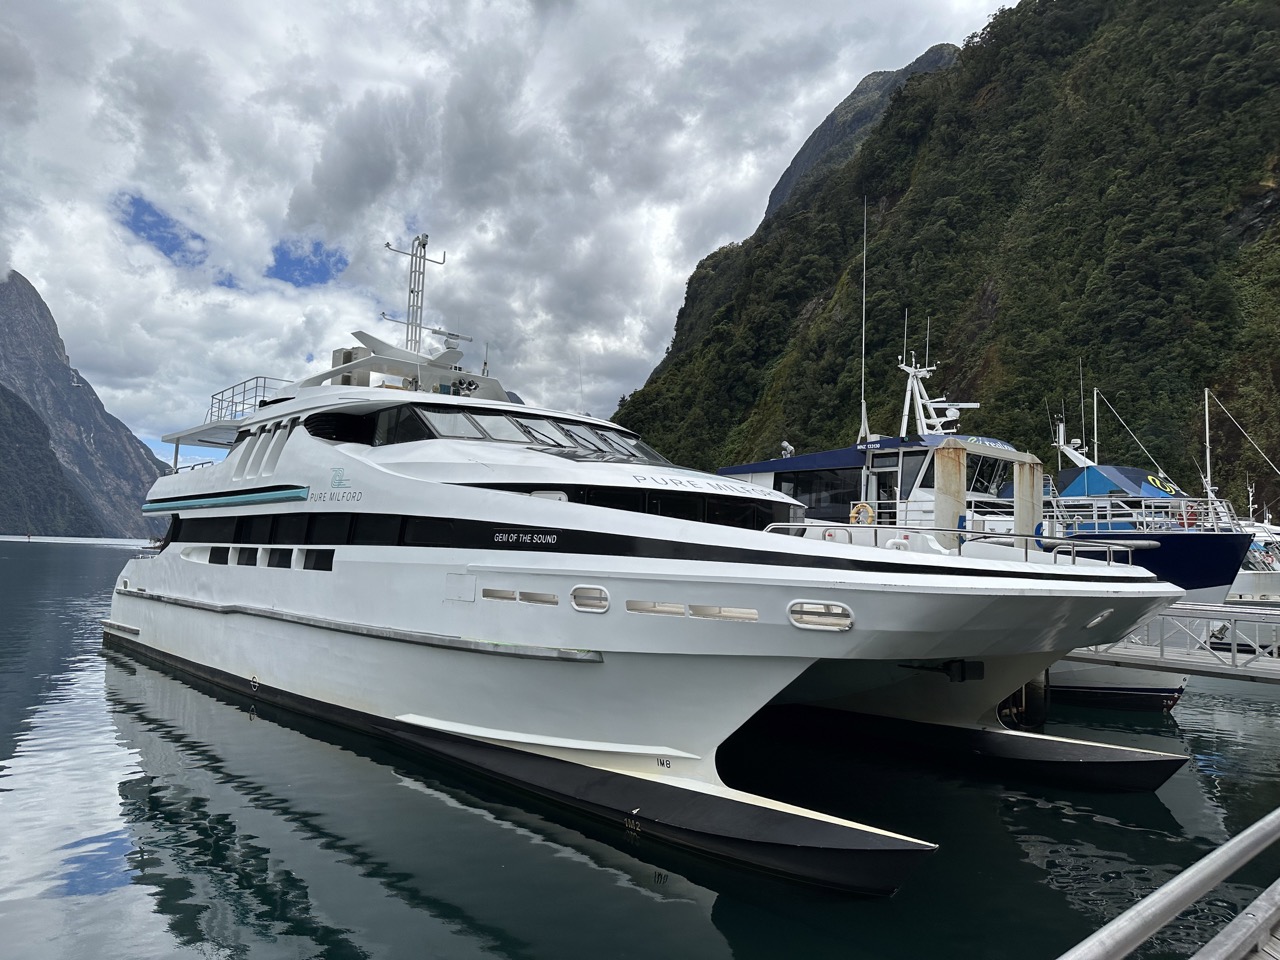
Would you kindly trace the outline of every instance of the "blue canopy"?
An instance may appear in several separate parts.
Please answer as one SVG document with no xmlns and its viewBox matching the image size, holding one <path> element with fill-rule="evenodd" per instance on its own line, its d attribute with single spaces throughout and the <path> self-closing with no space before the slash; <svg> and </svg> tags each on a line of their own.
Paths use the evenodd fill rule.
<svg viewBox="0 0 1280 960">
<path fill-rule="evenodd" d="M 1065 469 L 1058 476 L 1058 490 L 1062 497 L 1092 497 L 1115 496 L 1154 499 L 1158 498 L 1187 499 L 1188 495 L 1172 482 L 1140 468 L 1097 465 Z"/>
</svg>

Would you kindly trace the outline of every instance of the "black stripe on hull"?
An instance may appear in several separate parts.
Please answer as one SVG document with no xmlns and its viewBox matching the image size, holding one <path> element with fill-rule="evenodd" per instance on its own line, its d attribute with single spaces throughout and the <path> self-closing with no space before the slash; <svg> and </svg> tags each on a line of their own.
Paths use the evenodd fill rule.
<svg viewBox="0 0 1280 960">
<path fill-rule="evenodd" d="M 344 540 L 340 543 L 308 538 L 306 543 L 242 543 L 241 546 L 336 547 L 351 543 L 357 545 L 460 549 L 470 551 L 508 551 L 525 555 L 578 555 L 762 565 L 787 568 L 861 572 L 896 576 L 925 575 L 1081 583 L 1154 583 L 1159 578 L 1147 572 L 1119 580 L 1113 573 L 1085 573 L 1081 567 L 1011 570 L 968 565 L 928 565 L 908 560 L 880 560 L 789 552 L 683 540 L 658 539 L 625 534 L 443 517 L 366 514 L 352 514 L 357 517 L 383 517 L 401 525 L 391 530 L 387 541 Z M 230 543 L 230 540 L 184 539 L 180 531 L 174 543 Z M 427 534 L 410 533 L 410 524 L 430 525 L 434 532 Z M 325 517 L 324 513 L 313 511 L 299 515 Z"/>
<path fill-rule="evenodd" d="M 924 857 L 937 848 L 932 844 L 795 814 L 455 736 L 367 714 L 262 685 L 253 690 L 245 679 L 150 648 L 135 640 L 106 631 L 103 642 L 145 662 L 190 675 L 245 696 L 357 730 L 427 754 L 557 803 L 586 813 L 638 837 L 653 839 L 723 861 L 794 880 L 854 893 L 879 896 L 892 895 Z"/>
</svg>

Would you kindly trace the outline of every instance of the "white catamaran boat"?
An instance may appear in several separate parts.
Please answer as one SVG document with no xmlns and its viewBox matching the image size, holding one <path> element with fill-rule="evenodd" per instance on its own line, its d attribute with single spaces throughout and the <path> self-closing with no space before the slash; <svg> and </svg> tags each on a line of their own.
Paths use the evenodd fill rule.
<svg viewBox="0 0 1280 960">
<path fill-rule="evenodd" d="M 763 528 L 795 519 L 800 505 L 782 493 L 673 466 L 629 432 L 607 421 L 523 405 L 491 376 L 465 372 L 455 342 L 433 357 L 359 333 L 360 348 L 339 352 L 334 369 L 278 387 L 259 377 L 215 396 L 207 423 L 164 438 L 175 445 L 175 472 L 156 480 L 143 510 L 173 519 L 160 551 L 128 562 L 115 587 L 104 642 L 244 693 L 423 749 L 607 819 L 627 830 L 806 881 L 868 892 L 891 893 L 932 844 L 730 789 L 716 773 L 716 747 L 761 707 L 798 680 L 821 696 L 852 696 L 891 715 L 973 727 L 1014 687 L 1069 649 L 1120 637 L 1183 594 L 1141 568 L 1041 556 L 968 556 L 922 538 L 907 550 L 775 534 Z M 1144 767 L 1162 782 L 1185 758 L 1102 746 L 1115 770 Z M 179 444 L 222 448 L 226 459 L 197 469 L 176 469 Z"/>
</svg>

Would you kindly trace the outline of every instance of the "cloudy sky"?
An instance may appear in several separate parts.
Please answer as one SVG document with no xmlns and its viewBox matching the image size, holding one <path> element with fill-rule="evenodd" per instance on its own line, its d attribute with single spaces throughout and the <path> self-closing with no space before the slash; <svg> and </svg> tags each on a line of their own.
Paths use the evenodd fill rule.
<svg viewBox="0 0 1280 960">
<path fill-rule="evenodd" d="M 628 3 L 563 0 L 352 0 L 173 2 L 169 0 L 9 0 L 0 19 L 0 270 L 17 269 L 35 285 L 54 313 L 72 361 L 116 415 L 147 441 L 203 419 L 211 392 L 253 375 L 297 378 L 315 370 L 359 328 L 401 343 L 404 328 L 378 318 L 405 314 L 408 259 L 385 250 L 428 232 L 430 253 L 447 258 L 426 277 L 426 320 L 475 337 L 463 364 L 477 370 L 487 348 L 491 371 L 528 401 L 609 416 L 621 395 L 640 387 L 669 344 L 689 273 L 705 254 L 753 233 L 773 186 L 807 136 L 868 72 L 902 67 L 938 41 L 959 42 L 985 25 L 997 0 L 754 0 Z"/>
</svg>

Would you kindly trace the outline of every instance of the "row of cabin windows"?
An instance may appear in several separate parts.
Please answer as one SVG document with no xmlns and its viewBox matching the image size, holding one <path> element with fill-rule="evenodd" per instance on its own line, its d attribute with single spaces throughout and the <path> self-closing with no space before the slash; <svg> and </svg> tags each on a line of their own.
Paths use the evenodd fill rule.
<svg viewBox="0 0 1280 960">
<path fill-rule="evenodd" d="M 317 512 L 239 516 L 174 518 L 169 540 L 180 542 L 261 545 L 395 545 L 443 547 L 456 545 L 453 519 L 373 513 Z M 694 521 L 761 530 L 772 523 L 791 520 L 789 506 L 687 492 L 628 490 L 608 488 L 573 487 L 559 490 L 538 490 L 539 495 L 558 495 L 575 502 Z"/>
<path fill-rule="evenodd" d="M 174 518 L 169 540 L 177 542 L 260 545 L 379 545 L 450 546 L 454 541 L 452 520 L 424 517 L 409 517 L 387 514 L 334 512 L 330 513 L 298 513 L 241 517 L 216 517 Z"/>
<path fill-rule="evenodd" d="M 331 571 L 333 567 L 334 550 L 330 549 L 307 549 L 302 551 L 302 569 Z M 293 564 L 293 550 L 288 548 L 272 548 L 267 551 L 266 566 L 276 568 L 291 568 Z M 245 566 L 258 566 L 258 549 L 243 546 L 237 548 L 236 565 Z M 230 561 L 230 546 L 213 546 L 209 548 L 208 563 L 216 565 L 228 565 Z"/>
<path fill-rule="evenodd" d="M 674 490 L 654 490 L 576 485 L 551 485 L 527 484 L 484 484 L 484 488 L 549 497 L 600 507 L 763 531 L 769 524 L 792 522 L 791 504 L 749 500 L 743 498 Z"/>
<path fill-rule="evenodd" d="M 637 437 L 625 432 L 532 414 L 511 414 L 494 410 L 462 410 L 457 408 L 414 403 L 401 404 L 371 413 L 328 411 L 313 414 L 304 420 L 304 427 L 313 436 L 334 441 L 379 446 L 442 438 L 488 440 L 556 448 L 581 454 L 663 464 L 669 462 Z"/>
</svg>

